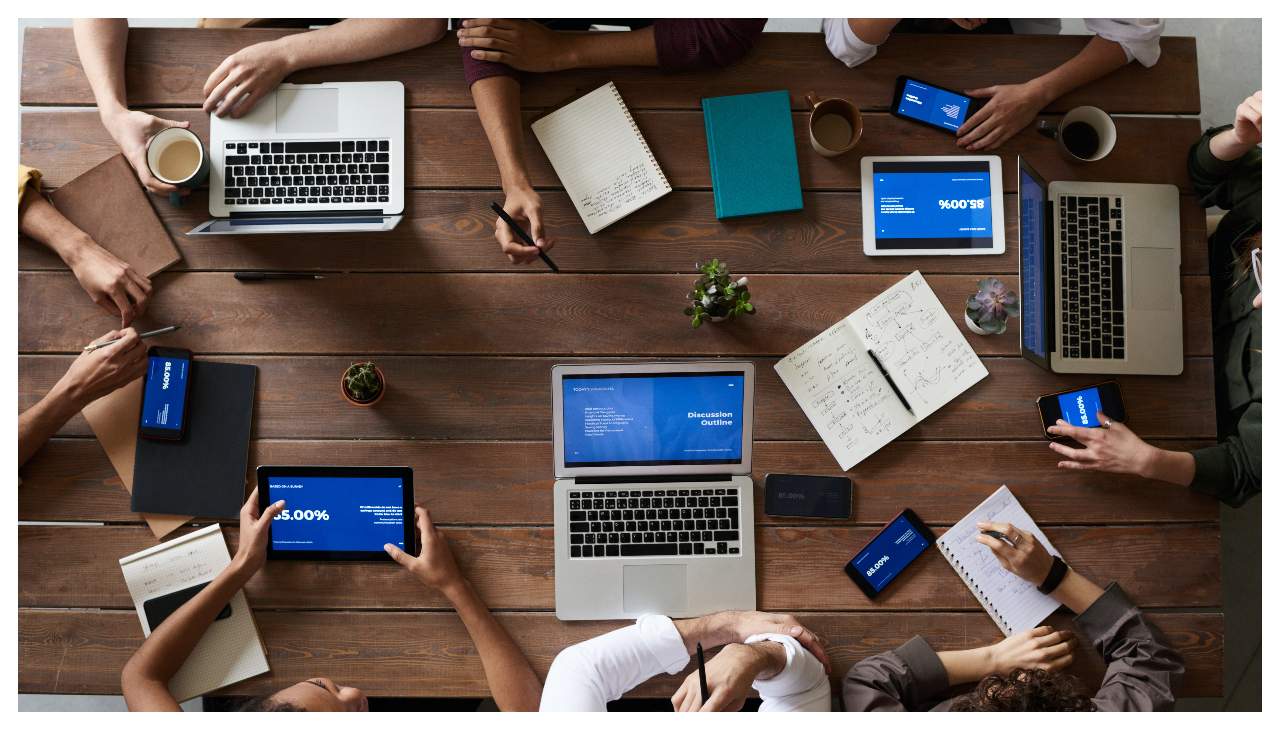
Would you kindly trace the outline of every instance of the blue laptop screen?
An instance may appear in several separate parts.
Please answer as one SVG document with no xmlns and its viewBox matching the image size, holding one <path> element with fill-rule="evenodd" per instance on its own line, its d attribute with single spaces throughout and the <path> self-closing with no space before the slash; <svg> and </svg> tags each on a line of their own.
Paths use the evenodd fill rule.
<svg viewBox="0 0 1280 730">
<path fill-rule="evenodd" d="M 568 467 L 736 464 L 742 462 L 742 451 L 745 374 L 740 371 L 723 372 L 565 375 L 562 381 L 564 464 Z"/>
<path fill-rule="evenodd" d="M 1023 347 L 1042 358 L 1046 357 L 1045 308 L 1041 301 L 1044 266 L 1043 215 L 1045 191 L 1025 170 L 1020 170 L 1020 243 L 1021 327 Z"/>
</svg>

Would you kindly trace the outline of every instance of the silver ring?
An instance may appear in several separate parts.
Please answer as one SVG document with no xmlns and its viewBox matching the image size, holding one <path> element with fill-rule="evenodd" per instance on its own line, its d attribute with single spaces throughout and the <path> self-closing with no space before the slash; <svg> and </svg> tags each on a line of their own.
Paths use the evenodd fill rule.
<svg viewBox="0 0 1280 730">
<path fill-rule="evenodd" d="M 1011 543 L 1012 546 L 1016 547 L 1022 536 L 1020 533 L 1013 536 Z"/>
<path fill-rule="evenodd" d="M 1113 422 L 1109 419 L 1102 424 L 1102 427 L 1108 429 L 1108 431 L 1111 427 Z"/>
</svg>

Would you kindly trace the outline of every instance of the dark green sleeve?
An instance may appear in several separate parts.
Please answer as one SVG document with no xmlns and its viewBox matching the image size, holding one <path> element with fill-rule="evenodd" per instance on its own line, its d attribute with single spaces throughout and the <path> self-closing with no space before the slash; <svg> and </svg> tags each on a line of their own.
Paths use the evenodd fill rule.
<svg viewBox="0 0 1280 730">
<path fill-rule="evenodd" d="M 1262 473 L 1262 403 L 1254 402 L 1242 414 L 1236 426 L 1239 435 L 1232 435 L 1214 447 L 1190 451 L 1195 461 L 1195 475 L 1189 487 L 1210 494 L 1232 507 L 1238 508 L 1250 498 L 1261 491 Z"/>
<path fill-rule="evenodd" d="M 1256 206 L 1259 210 L 1244 211 L 1261 220 L 1262 160 L 1261 146 L 1256 146 L 1237 160 L 1227 161 L 1218 160 L 1212 153 L 1209 144 L 1212 137 L 1232 127 L 1226 125 L 1206 131 L 1192 146 L 1188 158 L 1188 174 L 1196 190 L 1199 204 L 1203 207 L 1217 206 L 1225 210 L 1232 210 L 1241 205 Z"/>
</svg>

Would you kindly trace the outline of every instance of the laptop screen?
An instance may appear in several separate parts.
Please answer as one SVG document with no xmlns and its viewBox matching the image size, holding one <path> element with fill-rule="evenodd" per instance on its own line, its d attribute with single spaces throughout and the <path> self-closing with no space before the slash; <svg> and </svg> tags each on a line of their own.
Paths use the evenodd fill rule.
<svg viewBox="0 0 1280 730">
<path fill-rule="evenodd" d="M 738 464 L 742 463 L 745 373 L 740 371 L 565 374 L 562 381 L 564 466 L 568 468 Z"/>
<path fill-rule="evenodd" d="M 1041 358 L 1046 358 L 1047 344 L 1043 285 L 1045 252 L 1043 211 L 1046 191 L 1026 170 L 1019 169 L 1020 219 L 1020 245 L 1021 327 L 1023 347 Z"/>
</svg>

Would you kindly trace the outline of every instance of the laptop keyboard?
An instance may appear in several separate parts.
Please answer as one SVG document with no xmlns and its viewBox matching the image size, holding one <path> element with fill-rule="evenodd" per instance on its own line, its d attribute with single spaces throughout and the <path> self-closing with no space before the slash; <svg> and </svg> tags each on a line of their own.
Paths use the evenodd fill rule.
<svg viewBox="0 0 1280 730">
<path fill-rule="evenodd" d="M 393 152 L 390 140 L 362 140 L 277 142 L 226 142 L 224 152 L 224 204 L 249 210 L 262 205 L 277 206 L 390 202 L 390 174 Z"/>
<path fill-rule="evenodd" d="M 1087 359 L 1125 359 L 1123 283 L 1124 279 L 1122 197 L 1094 197 L 1061 195 L 1058 200 L 1061 269 L 1059 278 L 1061 295 L 1061 353 L 1063 357 Z"/>
<path fill-rule="evenodd" d="M 699 489 L 570 491 L 568 497 L 571 558 L 590 558 L 693 555 L 739 555 L 741 551 L 738 489 L 734 488 Z"/>
</svg>

